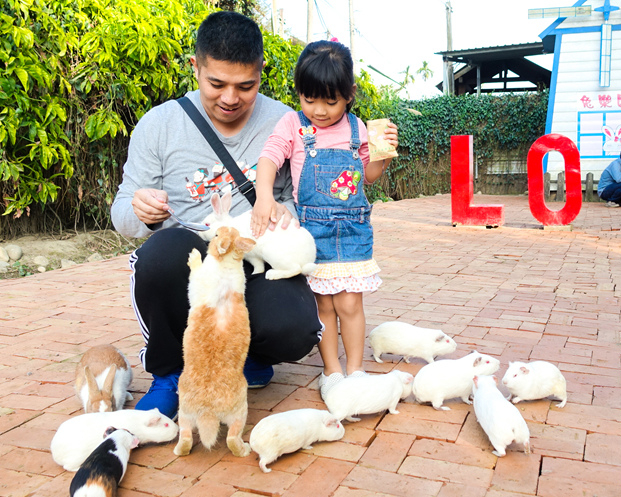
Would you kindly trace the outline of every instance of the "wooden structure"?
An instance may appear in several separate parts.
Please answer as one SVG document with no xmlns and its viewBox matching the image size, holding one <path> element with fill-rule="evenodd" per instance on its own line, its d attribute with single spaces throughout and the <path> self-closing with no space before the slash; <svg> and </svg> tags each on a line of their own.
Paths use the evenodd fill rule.
<svg viewBox="0 0 621 497">
<path fill-rule="evenodd" d="M 439 52 L 445 62 L 462 63 L 462 67 L 454 71 L 454 80 L 455 94 L 460 95 L 465 94 L 493 92 L 512 92 L 535 91 L 550 87 L 551 77 L 551 71 L 542 67 L 525 58 L 529 56 L 545 54 L 543 42 L 532 43 L 462 50 Z M 436 86 L 439 90 L 444 91 L 444 81 Z"/>
</svg>

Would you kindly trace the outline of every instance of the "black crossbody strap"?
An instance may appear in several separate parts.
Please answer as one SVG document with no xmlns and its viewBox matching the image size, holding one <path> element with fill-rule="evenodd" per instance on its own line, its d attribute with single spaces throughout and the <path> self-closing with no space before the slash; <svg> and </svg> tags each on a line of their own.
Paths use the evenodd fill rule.
<svg viewBox="0 0 621 497">
<path fill-rule="evenodd" d="M 207 122 L 189 98 L 184 96 L 178 99 L 177 101 L 188 115 L 203 135 L 221 161 L 233 178 L 239 190 L 246 198 L 251 205 L 254 205 L 256 198 L 256 194 L 253 183 L 245 176 L 221 141 Z"/>
</svg>

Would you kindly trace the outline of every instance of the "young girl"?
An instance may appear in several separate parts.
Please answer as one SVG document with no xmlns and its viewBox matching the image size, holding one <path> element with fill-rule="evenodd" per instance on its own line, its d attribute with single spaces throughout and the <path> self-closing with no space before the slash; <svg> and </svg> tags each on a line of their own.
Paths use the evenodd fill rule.
<svg viewBox="0 0 621 497">
<path fill-rule="evenodd" d="M 255 236 L 260 236 L 271 222 L 276 220 L 275 202 L 272 193 L 275 176 L 285 160 L 290 159 L 295 203 L 301 225 L 312 233 L 316 241 L 318 269 L 307 279 L 317 299 L 320 318 L 325 327 L 319 349 L 325 367 L 319 383 L 322 398 L 332 386 L 344 378 L 338 355 L 338 333 L 339 325 L 346 356 L 346 374 L 350 376 L 364 375 L 363 358 L 365 334 L 365 318 L 363 306 L 363 292 L 376 290 L 380 285 L 379 268 L 372 256 L 373 233 L 370 221 L 371 208 L 363 192 L 363 184 L 371 184 L 381 176 L 391 160 L 370 162 L 366 129 L 363 122 L 350 113 L 356 89 L 350 50 L 338 42 L 319 41 L 308 44 L 297 61 L 294 83 L 300 98 L 302 111 L 287 113 L 276 126 L 265 147 L 258 162 L 256 186 L 257 200 L 252 212 L 252 228 Z M 383 138 L 396 147 L 398 143 L 396 126 L 391 123 Z"/>
</svg>

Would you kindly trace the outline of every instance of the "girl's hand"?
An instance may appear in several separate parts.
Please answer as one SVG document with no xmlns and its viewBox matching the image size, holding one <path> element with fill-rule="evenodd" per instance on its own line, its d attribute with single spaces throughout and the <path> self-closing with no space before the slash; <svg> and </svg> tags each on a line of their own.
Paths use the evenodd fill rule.
<svg viewBox="0 0 621 497">
<path fill-rule="evenodd" d="M 384 139 L 394 147 L 398 147 L 398 129 L 395 123 L 389 122 L 384 132 Z"/>
<path fill-rule="evenodd" d="M 263 235 L 270 224 L 275 225 L 279 218 L 278 211 L 278 204 L 272 199 L 257 199 L 252 211 L 251 222 L 251 230 L 255 239 Z"/>
</svg>

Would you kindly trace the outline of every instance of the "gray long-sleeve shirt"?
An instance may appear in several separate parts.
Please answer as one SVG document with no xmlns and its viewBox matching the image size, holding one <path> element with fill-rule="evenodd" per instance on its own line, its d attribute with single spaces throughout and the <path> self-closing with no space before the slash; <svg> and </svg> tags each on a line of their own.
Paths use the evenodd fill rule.
<svg viewBox="0 0 621 497">
<path fill-rule="evenodd" d="M 141 118 L 132 133 L 122 181 L 111 209 L 112 219 L 115 229 L 125 236 L 139 238 L 151 235 L 154 228 L 175 226 L 176 222 L 170 218 L 161 225 L 147 226 L 135 216 L 131 203 L 135 191 L 142 188 L 152 188 L 166 191 L 168 195 L 168 204 L 182 220 L 200 223 L 211 211 L 210 197 L 213 192 L 224 192 L 231 188 L 232 179 L 225 172 L 217 178 L 220 161 L 196 126 L 178 103 L 173 100 L 154 107 Z M 242 131 L 231 137 L 225 137 L 212 127 L 233 158 L 248 177 L 254 180 L 256 164 L 267 138 L 282 115 L 291 109 L 283 104 L 259 94 L 252 114 Z M 288 169 L 277 176 L 274 188 L 275 199 L 287 206 L 295 217 L 295 209 L 293 203 L 290 171 Z M 251 208 L 244 196 L 233 185 L 231 215 L 237 215 Z M 187 94 L 206 120 L 212 125 L 200 101 L 199 90 Z"/>
</svg>

